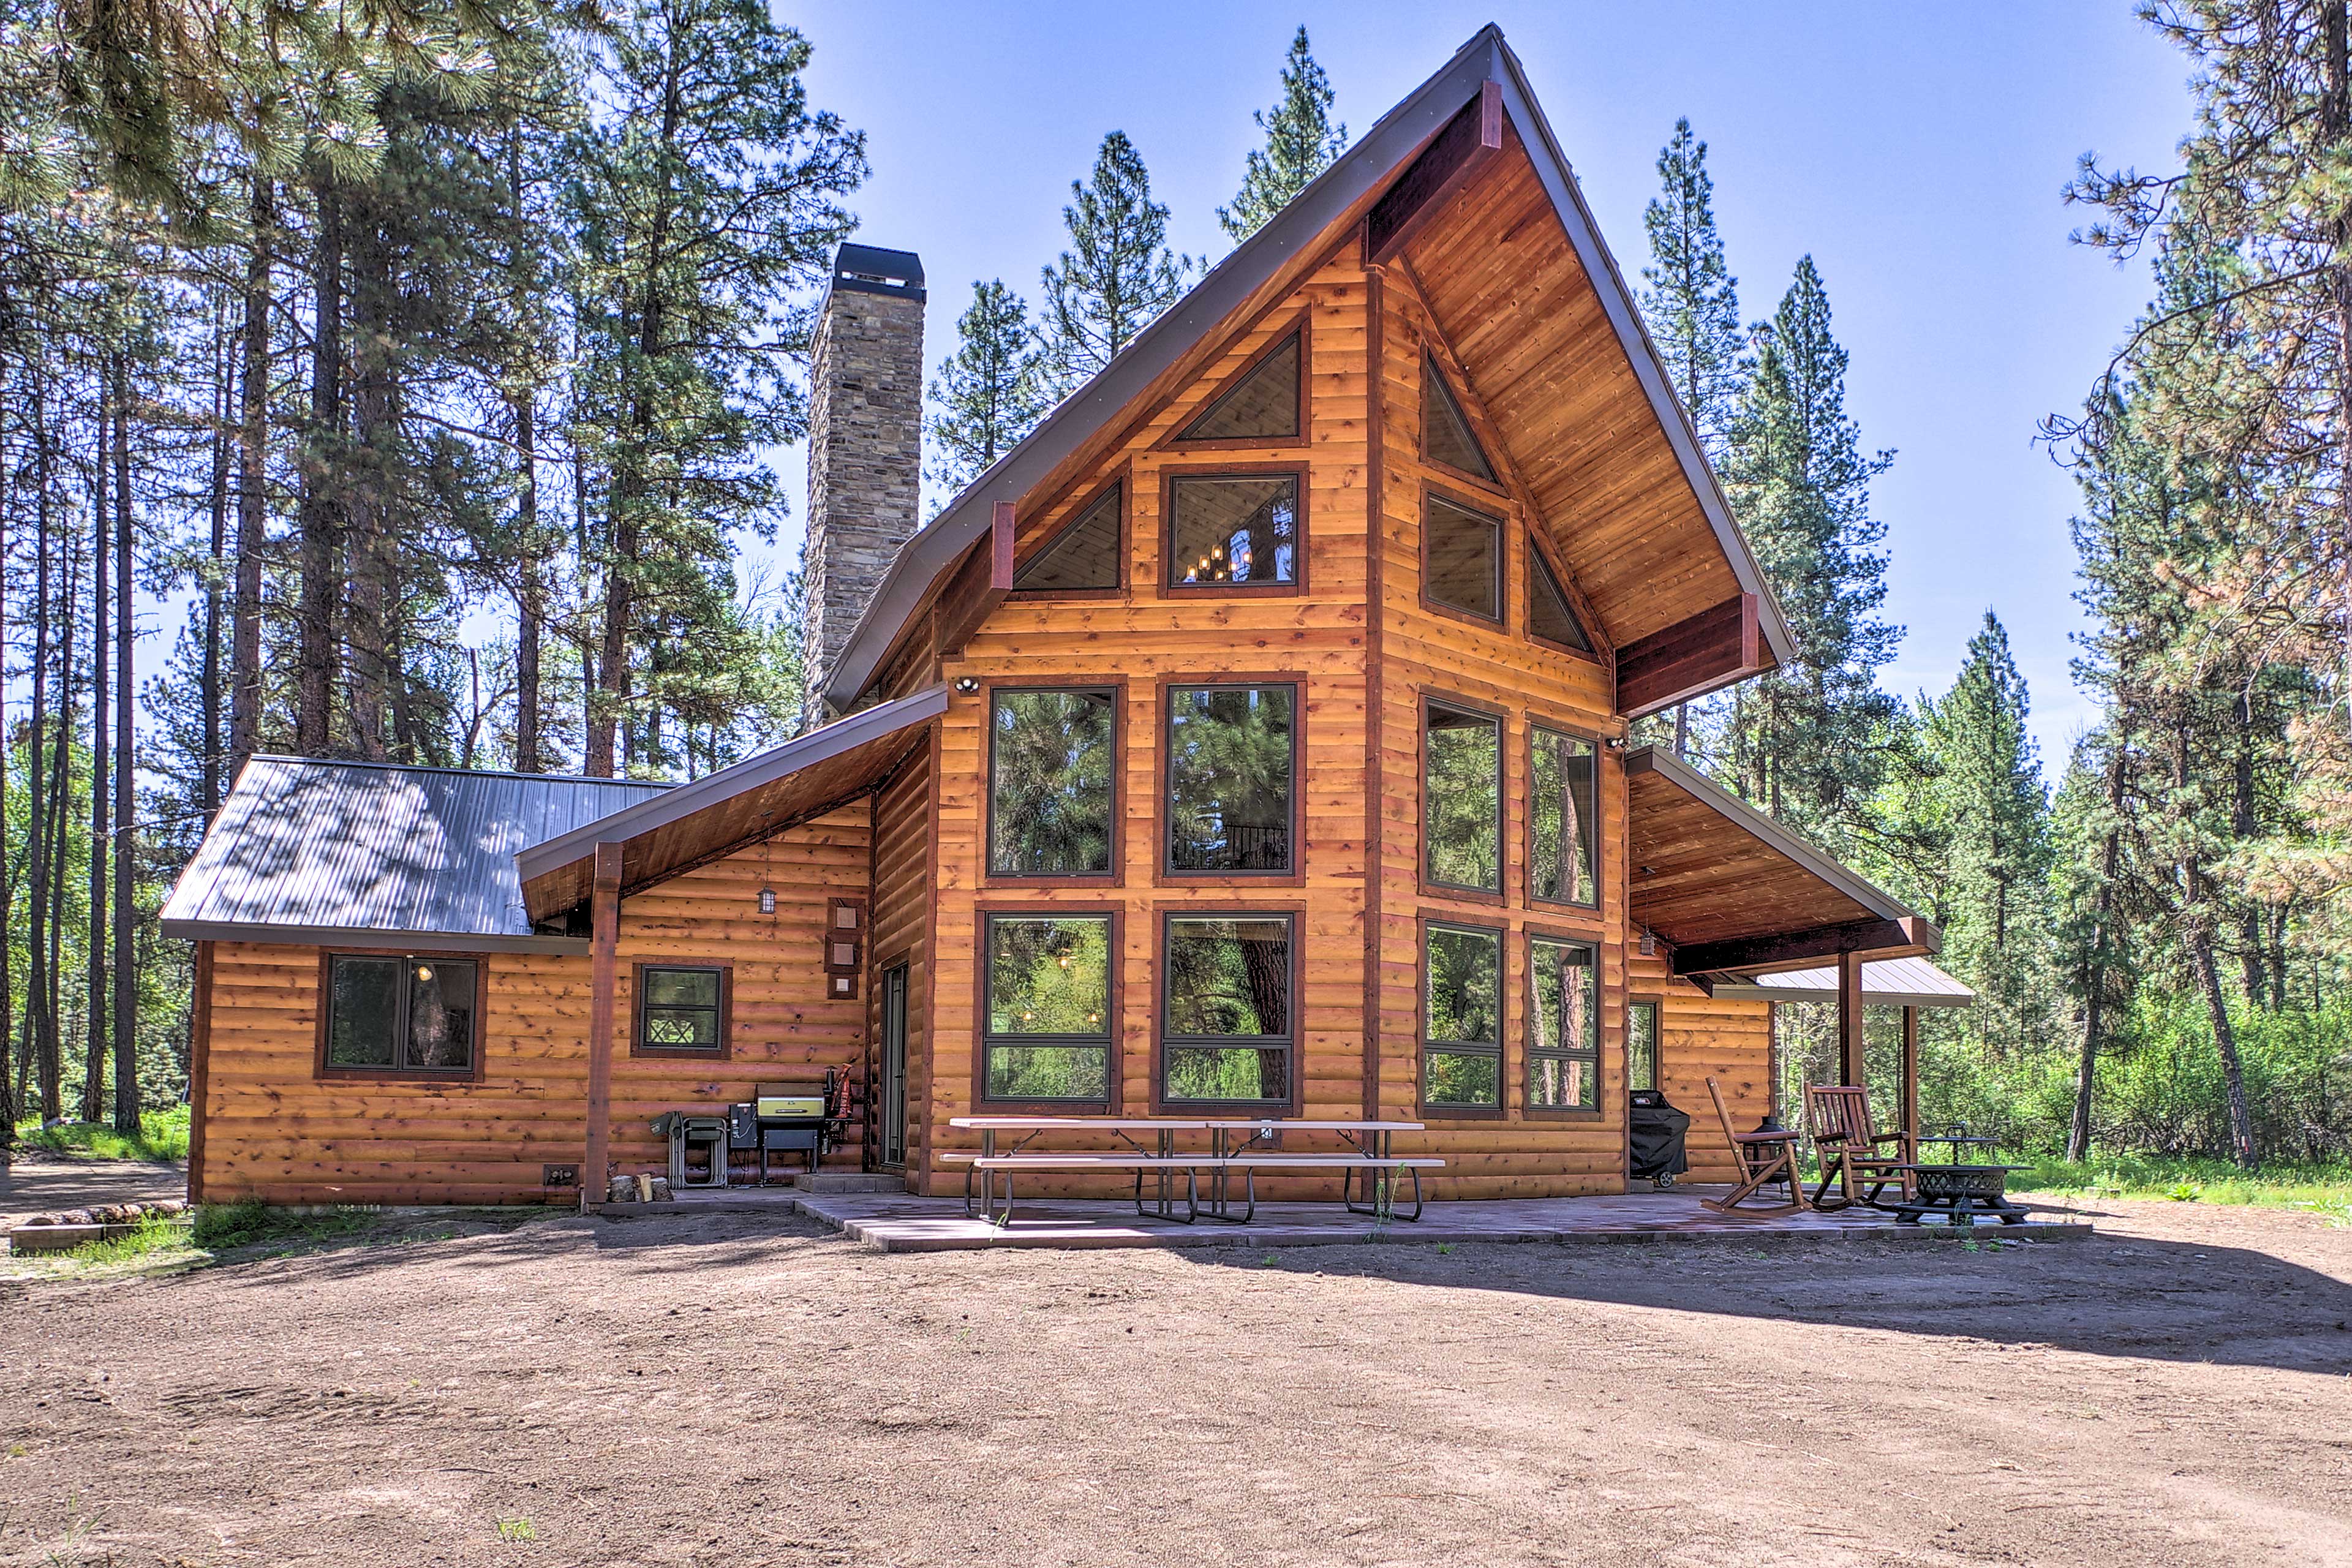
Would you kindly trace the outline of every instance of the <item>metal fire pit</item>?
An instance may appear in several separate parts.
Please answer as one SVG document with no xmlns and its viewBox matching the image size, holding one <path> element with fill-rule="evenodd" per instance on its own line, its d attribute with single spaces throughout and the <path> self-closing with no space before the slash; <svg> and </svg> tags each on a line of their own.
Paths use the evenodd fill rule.
<svg viewBox="0 0 2352 1568">
<path fill-rule="evenodd" d="M 1972 1226 L 1979 1217 L 1998 1218 L 2004 1226 L 2024 1223 L 2028 1211 L 2006 1199 L 2005 1187 L 2008 1172 L 2027 1167 L 1994 1164 L 1922 1164 L 1912 1166 L 1916 1194 L 1913 1199 L 1890 1205 L 1901 1223 L 1918 1224 L 1927 1214 L 1941 1214 L 1953 1225 Z"/>
</svg>

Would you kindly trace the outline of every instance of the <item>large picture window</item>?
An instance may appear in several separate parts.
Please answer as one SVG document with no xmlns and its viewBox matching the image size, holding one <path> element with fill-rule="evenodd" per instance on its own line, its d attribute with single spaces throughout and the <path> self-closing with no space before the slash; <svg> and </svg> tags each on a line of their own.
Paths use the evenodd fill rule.
<svg viewBox="0 0 2352 1568">
<path fill-rule="evenodd" d="M 1531 898 L 1540 901 L 1587 907 L 1598 906 L 1596 856 L 1596 745 L 1591 741 L 1537 725 L 1530 730 L 1529 811 L 1531 847 L 1528 869 Z"/>
<path fill-rule="evenodd" d="M 321 1065 L 325 1069 L 470 1077 L 478 1065 L 481 966 L 478 961 L 424 953 L 404 955 L 331 954 L 327 962 L 327 1002 Z"/>
<path fill-rule="evenodd" d="M 998 876 L 1034 877 L 1107 876 L 1113 870 L 1116 694 L 1110 690 L 999 689 L 992 694 L 991 717 L 990 871 Z"/>
<path fill-rule="evenodd" d="M 1589 944 L 1530 935 L 1528 942 L 1530 1006 L 1527 1040 L 1529 1109 L 1558 1110 L 1597 1110 L 1599 1107 L 1598 966 L 1595 949 Z"/>
<path fill-rule="evenodd" d="M 636 1013 L 632 1054 L 723 1057 L 727 1054 L 726 1016 L 728 972 L 721 966 L 639 966 L 636 971 Z"/>
<path fill-rule="evenodd" d="M 1496 894 L 1501 892 L 1502 820 L 1501 816 L 1502 721 L 1498 717 L 1431 700 L 1424 710 L 1423 801 L 1425 879 L 1433 885 Z"/>
<path fill-rule="evenodd" d="M 1209 588 L 1294 587 L 1298 584 L 1303 539 L 1299 515 L 1300 480 L 1297 474 L 1179 476 L 1169 480 L 1168 585 L 1173 589 Z"/>
<path fill-rule="evenodd" d="M 1165 919 L 1162 973 L 1162 1100 L 1168 1103 L 1286 1104 L 1292 1098 L 1296 1021 L 1293 918 L 1287 915 L 1171 916 Z"/>
<path fill-rule="evenodd" d="M 1432 1107 L 1500 1110 L 1502 1070 L 1502 932 L 1497 930 L 1433 923 L 1424 927 L 1423 1027 L 1423 1104 Z"/>
<path fill-rule="evenodd" d="M 1297 687 L 1286 685 L 1177 687 L 1167 691 L 1167 870 L 1172 873 L 1289 873 L 1296 868 L 1293 841 Z"/>
<path fill-rule="evenodd" d="M 1108 915 L 1066 916 L 991 914 L 985 920 L 983 1098 L 1001 1100 L 1108 1103 L 1115 1012 L 1112 1003 L 1112 921 Z"/>
</svg>

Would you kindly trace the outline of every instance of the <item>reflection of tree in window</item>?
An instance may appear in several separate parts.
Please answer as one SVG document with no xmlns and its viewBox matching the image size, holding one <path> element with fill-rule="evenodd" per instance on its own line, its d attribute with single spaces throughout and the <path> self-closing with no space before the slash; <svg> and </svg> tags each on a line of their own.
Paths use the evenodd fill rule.
<svg viewBox="0 0 2352 1568">
<path fill-rule="evenodd" d="M 1653 1001 L 1638 1001 L 1628 1005 L 1626 1039 L 1628 1089 L 1654 1089 L 1660 1087 L 1658 1073 L 1659 1003 Z"/>
<path fill-rule="evenodd" d="M 1534 897 L 1542 900 L 1591 906 L 1597 902 L 1594 860 L 1595 822 L 1594 746 L 1592 742 L 1537 726 L 1531 733 L 1532 753 L 1530 773 L 1531 873 Z"/>
<path fill-rule="evenodd" d="M 474 1066 L 479 971 L 476 962 L 425 954 L 408 957 L 336 955 L 331 959 L 327 1065 L 433 1072 L 467 1071 Z"/>
<path fill-rule="evenodd" d="M 1164 983 L 1163 1040 L 1167 1100 L 1286 1100 L 1289 1097 L 1289 1053 L 1292 1036 L 1290 922 L 1284 919 L 1180 919 L 1169 921 Z"/>
<path fill-rule="evenodd" d="M 1108 873 L 1111 865 L 1112 696 L 1102 691 L 1000 690 L 994 696 L 992 730 L 991 870 L 1004 875 L 1073 875 Z"/>
<path fill-rule="evenodd" d="M 1102 917 L 988 917 L 986 1092 L 992 1099 L 1104 1100 L 1108 1095 L 1109 1040 L 1114 1030 L 1109 1011 L 1109 921 Z"/>
<path fill-rule="evenodd" d="M 716 1049 L 720 1046 L 719 1025 L 722 984 L 720 973 L 714 969 L 648 968 L 643 971 L 642 1043 L 652 1047 Z"/>
<path fill-rule="evenodd" d="M 1529 1078 L 1528 1104 L 1540 1107 L 1591 1110 L 1598 1107 L 1598 1052 L 1597 965 L 1593 948 L 1585 944 L 1531 938 L 1529 943 L 1531 1000 L 1528 1046 Z"/>
<path fill-rule="evenodd" d="M 1297 535 L 1297 481 L 1293 476 L 1274 477 L 1199 477 L 1176 479 L 1171 484 L 1171 582 L 1177 585 L 1295 584 Z"/>
<path fill-rule="evenodd" d="M 1427 879 L 1433 883 L 1499 892 L 1501 845 L 1500 796 L 1500 721 L 1492 717 L 1432 704 L 1427 710 L 1425 741 L 1424 822 Z"/>
<path fill-rule="evenodd" d="M 1169 697 L 1169 868 L 1179 871 L 1287 871 L 1291 865 L 1293 690 L 1290 687 L 1171 689 Z"/>
<path fill-rule="evenodd" d="M 1492 1106 L 1500 1104 L 1501 994 L 1501 936 L 1493 931 L 1432 925 L 1427 930 L 1424 954 L 1425 1100 L 1430 1103 Z"/>
</svg>

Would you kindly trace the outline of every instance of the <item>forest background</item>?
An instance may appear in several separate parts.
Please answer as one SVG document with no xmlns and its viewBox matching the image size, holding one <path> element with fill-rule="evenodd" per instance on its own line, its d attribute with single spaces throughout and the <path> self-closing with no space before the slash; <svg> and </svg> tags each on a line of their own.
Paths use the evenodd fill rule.
<svg viewBox="0 0 2352 1568">
<path fill-rule="evenodd" d="M 693 777 L 791 733 L 801 706 L 796 577 L 751 565 L 792 517 L 775 460 L 804 434 L 810 312 L 867 169 L 864 135 L 809 92 L 810 41 L 752 0 L 638 0 L 604 9 L 530 0 L 0 4 L 0 1140 L 47 1120 L 135 1125 L 185 1093 L 191 952 L 154 931 L 155 910 L 244 759 L 257 750 L 529 771 Z M 2352 1158 L 2352 997 L 2346 993 L 2347 667 L 2352 652 L 2352 109 L 2344 0 L 2188 0 L 2143 7 L 2144 23 L 2180 51 L 2195 113 L 2172 163 L 2147 174 L 2085 160 L 2066 189 L 2086 245 L 2150 267 L 2154 297 L 2038 436 L 2079 480 L 2077 594 L 2090 619 L 2073 673 L 2097 710 L 2063 757 L 2040 755 L 2026 683 L 1990 612 L 1946 692 L 1898 694 L 1882 680 L 1904 633 L 1885 617 L 1886 528 L 1871 492 L 1889 464 L 1849 417 L 1828 284 L 1810 258 L 1742 302 L 1700 138 L 1683 121 L 1660 152 L 1639 288 L 1651 331 L 1797 637 L 1795 664 L 1643 728 L 1935 919 L 1978 1006 L 1928 1016 L 1921 1088 L 1929 1126 L 1962 1120 L 2027 1153 L 2204 1154 L 2248 1164 Z M 1207 264 L 1174 251 L 1140 151 L 1116 130 L 1069 193 L 1066 247 L 1029 278 L 976 283 L 930 386 L 927 490 L 951 494 L 1129 340 Z M 1218 228 L 1246 237 L 1348 143 L 1302 27 Z M 1785 1008 L 1783 1077 L 1826 1076 L 1820 1019 Z M 158 674 L 136 678 L 158 596 L 185 604 Z"/>
</svg>

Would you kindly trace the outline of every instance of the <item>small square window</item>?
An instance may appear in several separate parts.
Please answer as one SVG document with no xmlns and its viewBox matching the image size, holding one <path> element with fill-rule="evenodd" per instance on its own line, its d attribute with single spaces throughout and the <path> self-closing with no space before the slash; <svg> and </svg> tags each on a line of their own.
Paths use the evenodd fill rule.
<svg viewBox="0 0 2352 1568">
<path fill-rule="evenodd" d="M 638 1054 L 677 1054 L 725 1056 L 727 1044 L 725 1036 L 726 970 L 717 966 L 645 966 L 638 968 L 637 1020 L 634 1049 Z"/>
</svg>

